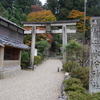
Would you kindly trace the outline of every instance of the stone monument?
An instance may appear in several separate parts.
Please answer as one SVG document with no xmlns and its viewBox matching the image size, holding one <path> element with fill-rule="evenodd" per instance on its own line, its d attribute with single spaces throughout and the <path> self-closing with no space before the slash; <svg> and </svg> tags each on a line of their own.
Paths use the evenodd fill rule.
<svg viewBox="0 0 100 100">
<path fill-rule="evenodd" d="M 95 92 L 93 93 L 100 92 L 100 17 L 92 17 L 90 21 L 91 27 L 91 40 L 90 55 L 90 68 L 89 83 L 89 92 L 91 93 Z"/>
</svg>

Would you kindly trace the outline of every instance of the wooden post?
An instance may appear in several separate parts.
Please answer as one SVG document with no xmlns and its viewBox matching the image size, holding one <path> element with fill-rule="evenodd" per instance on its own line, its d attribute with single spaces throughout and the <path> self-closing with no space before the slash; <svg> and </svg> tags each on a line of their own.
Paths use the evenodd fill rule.
<svg viewBox="0 0 100 100">
<path fill-rule="evenodd" d="M 34 68 L 34 57 L 35 47 L 35 43 L 36 31 L 36 26 L 33 26 L 32 35 L 32 39 L 31 48 L 30 61 L 30 67 Z"/>
<path fill-rule="evenodd" d="M 0 67 L 4 67 L 3 66 L 4 54 L 4 47 L 1 47 L 0 45 Z"/>
<path fill-rule="evenodd" d="M 2 70 L 4 58 L 4 47 L 1 47 L 0 45 L 0 79 L 1 79 L 5 78 L 3 76 L 3 70 Z"/>
</svg>

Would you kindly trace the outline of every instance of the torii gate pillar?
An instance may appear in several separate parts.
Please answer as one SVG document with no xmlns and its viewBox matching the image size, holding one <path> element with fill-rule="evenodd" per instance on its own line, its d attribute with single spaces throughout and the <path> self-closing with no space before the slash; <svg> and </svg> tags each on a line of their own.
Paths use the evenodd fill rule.
<svg viewBox="0 0 100 100">
<path fill-rule="evenodd" d="M 34 68 L 34 59 L 35 47 L 35 42 L 36 38 L 35 40 L 36 36 L 36 26 L 33 26 L 32 33 L 32 40 L 31 47 L 30 60 L 30 67 Z"/>
<path fill-rule="evenodd" d="M 62 41 L 63 39 L 62 43 L 63 41 L 62 45 L 63 43 L 63 49 L 66 44 L 67 46 L 67 32 L 66 25 L 63 25 L 62 27 L 63 31 Z M 63 63 L 67 62 L 66 61 L 66 54 L 63 50 Z"/>
</svg>

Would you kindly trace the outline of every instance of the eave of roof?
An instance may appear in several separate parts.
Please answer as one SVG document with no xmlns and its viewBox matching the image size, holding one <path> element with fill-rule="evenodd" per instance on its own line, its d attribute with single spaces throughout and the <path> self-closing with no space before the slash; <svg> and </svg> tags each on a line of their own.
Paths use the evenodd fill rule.
<svg viewBox="0 0 100 100">
<path fill-rule="evenodd" d="M 0 34 L 0 43 L 3 45 L 9 46 L 21 49 L 28 50 L 29 48 L 30 47 L 24 44 L 21 44 L 20 41 L 17 40 L 6 36 L 4 36 Z"/>
<path fill-rule="evenodd" d="M 20 29 L 25 30 L 25 29 L 12 22 L 0 16 L 0 20 L 4 21 L 12 25 L 14 25 L 14 26 L 19 28 Z"/>
</svg>

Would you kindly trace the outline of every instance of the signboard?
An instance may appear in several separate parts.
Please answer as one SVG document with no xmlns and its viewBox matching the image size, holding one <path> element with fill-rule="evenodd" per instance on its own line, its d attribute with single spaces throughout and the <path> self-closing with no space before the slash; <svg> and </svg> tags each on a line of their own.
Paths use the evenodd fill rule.
<svg viewBox="0 0 100 100">
<path fill-rule="evenodd" d="M 34 56 L 37 56 L 37 49 L 35 49 Z"/>
</svg>

